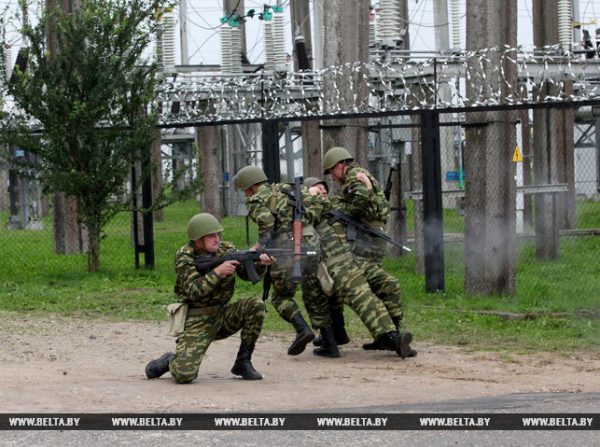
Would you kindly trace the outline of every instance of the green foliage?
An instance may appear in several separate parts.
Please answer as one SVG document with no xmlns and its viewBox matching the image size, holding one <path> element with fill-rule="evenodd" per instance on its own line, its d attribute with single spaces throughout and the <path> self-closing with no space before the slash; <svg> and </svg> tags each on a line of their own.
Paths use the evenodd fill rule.
<svg viewBox="0 0 600 447">
<path fill-rule="evenodd" d="M 156 65 L 143 59 L 158 25 L 153 16 L 166 5 L 167 0 L 92 0 L 82 2 L 81 7 L 70 13 L 60 9 L 44 10 L 37 24 L 25 26 L 23 32 L 29 43 L 27 70 L 15 70 L 15 82 L 8 85 L 8 92 L 23 115 L 12 116 L 0 131 L 0 141 L 25 149 L 34 156 L 12 161 L 38 176 L 46 192 L 62 192 L 77 198 L 79 220 L 88 227 L 90 238 L 91 266 L 97 265 L 98 243 L 102 229 L 117 212 L 123 209 L 122 196 L 125 182 L 138 152 L 147 150 L 155 136 L 154 130 L 155 116 L 147 111 L 148 105 L 154 97 Z M 31 134 L 31 123 L 39 123 L 41 135 Z"/>
</svg>

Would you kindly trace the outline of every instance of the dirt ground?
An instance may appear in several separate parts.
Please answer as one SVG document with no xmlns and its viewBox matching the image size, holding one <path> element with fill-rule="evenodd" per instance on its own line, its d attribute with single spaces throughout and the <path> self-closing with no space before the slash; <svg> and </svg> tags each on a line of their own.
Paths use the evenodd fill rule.
<svg viewBox="0 0 600 447">
<path fill-rule="evenodd" d="M 9 313 L 0 313 L 0 412 L 175 412 L 260 411 L 280 411 L 346 408 L 440 401 L 533 392 L 596 392 L 600 390 L 600 353 L 578 353 L 569 357 L 550 354 L 519 355 L 469 351 L 460 348 L 434 345 L 416 340 L 413 344 L 420 352 L 416 358 L 404 360 L 389 352 L 365 352 L 360 347 L 364 340 L 355 340 L 342 348 L 342 358 L 326 359 L 315 357 L 309 349 L 299 356 L 291 357 L 285 353 L 292 334 L 265 334 L 258 341 L 253 363 L 265 380 L 253 382 L 240 380 L 230 373 L 239 341 L 237 336 L 212 344 L 201 366 L 199 378 L 189 385 L 176 385 L 169 374 L 155 380 L 145 379 L 144 368 L 148 361 L 174 348 L 174 339 L 168 336 L 166 322 L 126 322 L 92 321 L 69 318 L 15 316 Z"/>
</svg>

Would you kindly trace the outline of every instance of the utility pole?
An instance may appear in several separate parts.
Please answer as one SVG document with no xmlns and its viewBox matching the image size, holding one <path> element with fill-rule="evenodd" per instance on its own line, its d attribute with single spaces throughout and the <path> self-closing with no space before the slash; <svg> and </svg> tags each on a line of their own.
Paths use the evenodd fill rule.
<svg viewBox="0 0 600 447">
<path fill-rule="evenodd" d="M 292 34 L 296 47 L 294 62 L 294 67 L 295 71 L 313 69 L 313 65 L 311 27 L 309 0 L 292 0 L 291 5 L 291 12 Z M 322 155 L 321 138 L 319 125 L 319 121 L 315 120 L 305 120 L 301 122 L 301 128 L 303 157 L 305 165 L 304 168 L 305 177 L 312 176 L 322 177 Z M 306 60 L 302 60 L 299 54 L 302 49 L 302 45 L 304 45 Z M 307 77 L 305 82 L 311 82 Z"/>
<path fill-rule="evenodd" d="M 456 166 L 455 160 L 453 134 L 453 128 L 449 126 L 444 126 L 439 129 L 440 137 L 441 169 L 442 180 L 442 190 L 450 190 L 455 189 L 454 184 L 446 180 L 445 172 L 455 170 Z M 449 50 L 449 32 L 448 5 L 447 0 L 434 0 L 434 18 L 436 50 L 440 53 L 441 57 L 445 57 Z M 437 96 L 439 100 L 445 103 L 449 103 L 451 99 L 451 89 L 448 82 L 439 82 L 436 78 L 437 92 Z M 450 208 L 456 205 L 456 199 L 442 196 L 443 208 Z M 440 114 L 440 122 L 451 122 L 453 118 L 453 114 Z"/>
<path fill-rule="evenodd" d="M 397 163 L 397 168 L 389 200 L 390 208 L 390 215 L 388 223 L 388 232 L 393 239 L 400 242 L 406 242 L 408 229 L 406 206 L 406 192 L 410 183 L 405 180 L 410 178 L 411 173 L 409 159 L 406 155 L 406 147 L 412 147 L 411 141 L 412 139 L 412 130 L 408 129 L 390 129 L 390 135 L 389 139 L 392 150 L 389 154 L 389 160 L 395 160 Z M 409 19 L 408 8 L 408 0 L 399 0 L 399 22 L 402 41 L 399 47 L 404 50 L 410 51 Z M 397 257 L 405 255 L 405 251 L 396 247 L 388 248 L 388 253 L 392 256 Z M 405 117 L 389 117 L 389 124 L 407 123 Z M 406 52 L 405 57 L 410 59 L 410 53 Z"/>
<path fill-rule="evenodd" d="M 567 183 L 569 192 L 560 194 L 539 194 L 535 196 L 536 256 L 541 259 L 552 259 L 559 255 L 559 230 L 563 228 L 572 228 L 576 225 L 574 174 L 574 140 L 573 135 L 574 117 L 572 109 L 547 109 L 534 109 L 533 116 L 533 142 L 534 180 L 535 184 L 546 184 Z M 538 48 L 559 43 L 559 19 L 557 2 L 547 2 L 533 0 L 534 45 Z M 572 90 L 572 81 L 558 79 L 553 82 L 546 82 L 534 93 L 544 96 L 558 94 L 558 81 L 564 81 L 566 91 Z"/>
<path fill-rule="evenodd" d="M 368 57 L 369 28 L 368 24 L 369 12 L 369 0 L 328 0 L 324 5 L 324 66 L 341 66 L 347 63 L 361 62 L 367 64 Z M 350 120 L 329 120 L 323 122 L 323 147 L 325 151 L 334 146 L 343 146 L 351 152 L 359 164 L 367 167 L 368 132 L 367 128 L 368 122 L 366 118 Z M 361 69 L 358 73 L 348 73 L 353 79 L 352 90 L 346 82 L 338 82 L 338 88 L 334 90 L 329 82 L 324 83 L 324 94 L 331 102 L 336 103 L 342 99 L 350 103 L 356 102 L 363 103 L 368 99 L 368 88 L 363 78 L 364 73 Z"/>
<path fill-rule="evenodd" d="M 179 7 L 179 15 L 180 37 L 181 65 L 189 65 L 188 36 L 188 15 L 187 0 L 180 0 Z"/>
<path fill-rule="evenodd" d="M 515 290 L 516 240 L 516 225 L 515 202 L 516 198 L 515 169 L 512 159 L 516 141 L 515 125 L 517 114 L 512 111 L 467 113 L 465 161 L 466 174 L 465 221 L 465 292 L 472 294 L 513 294 Z M 482 70 L 487 83 L 484 87 L 499 92 L 504 96 L 516 94 L 516 71 L 514 66 L 503 57 L 502 49 L 506 44 L 510 48 L 516 47 L 517 33 L 517 0 L 491 0 L 484 2 L 477 0 L 467 0 L 467 51 L 487 49 L 489 63 L 481 67 L 479 58 L 469 58 L 467 70 Z M 478 80 L 472 79 L 467 82 L 467 97 L 473 97 L 480 86 L 474 84 Z M 494 79 L 493 72 L 502 66 L 506 82 L 500 83 Z M 510 59 L 515 59 L 517 54 L 512 54 Z"/>
</svg>

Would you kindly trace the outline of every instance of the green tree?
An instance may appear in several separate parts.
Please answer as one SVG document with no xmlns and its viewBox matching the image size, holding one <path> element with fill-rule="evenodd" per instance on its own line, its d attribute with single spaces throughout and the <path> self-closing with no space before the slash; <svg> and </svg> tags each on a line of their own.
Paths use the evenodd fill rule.
<svg viewBox="0 0 600 447">
<path fill-rule="evenodd" d="M 3 119 L 0 136 L 6 143 L 23 148 L 35 155 L 35 169 L 46 193 L 63 192 L 78 199 L 78 220 L 87 227 L 89 236 L 88 271 L 99 270 L 100 240 L 103 228 L 116 213 L 124 209 L 124 187 L 133 162 L 149 148 L 154 136 L 155 115 L 148 109 L 155 93 L 156 64 L 148 58 L 150 44 L 159 26 L 160 12 L 169 7 L 168 0 L 85 0 L 70 13 L 55 7 L 42 11 L 38 23 L 24 27 L 24 34 L 29 42 L 27 70 L 17 70 L 7 90 L 19 113 Z M 41 129 L 40 133 L 30 132 L 35 125 Z M 4 60 L 5 55 L 0 44 L 0 55 Z"/>
</svg>

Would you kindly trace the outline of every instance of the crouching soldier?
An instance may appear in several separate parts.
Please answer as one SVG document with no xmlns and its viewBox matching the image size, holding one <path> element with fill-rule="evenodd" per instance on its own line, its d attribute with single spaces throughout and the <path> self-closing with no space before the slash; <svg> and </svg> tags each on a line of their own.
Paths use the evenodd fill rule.
<svg viewBox="0 0 600 447">
<path fill-rule="evenodd" d="M 196 214 L 189 222 L 187 230 L 189 243 L 180 248 L 176 255 L 176 283 L 174 289 L 179 302 L 187 306 L 187 314 L 184 318 L 183 332 L 177 339 L 176 353 L 168 353 L 148 363 L 145 370 L 148 379 L 158 378 L 169 371 L 177 383 L 188 383 L 196 378 L 204 355 L 212 341 L 227 338 L 241 330 L 241 344 L 231 372 L 245 380 L 259 380 L 263 377 L 256 371 L 251 362 L 251 356 L 262 327 L 265 314 L 265 304 L 258 298 L 247 298 L 230 302 L 234 292 L 236 274 L 243 279 L 247 279 L 245 267 L 237 261 L 226 261 L 207 271 L 199 271 L 196 265 L 196 259 L 222 256 L 235 249 L 232 243 L 221 240 L 222 226 L 213 215 L 206 213 Z M 257 263 L 259 272 L 265 271 L 263 266 L 272 264 L 273 259 L 263 253 Z"/>
</svg>

